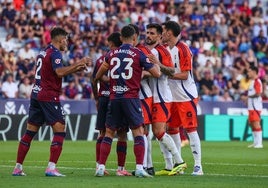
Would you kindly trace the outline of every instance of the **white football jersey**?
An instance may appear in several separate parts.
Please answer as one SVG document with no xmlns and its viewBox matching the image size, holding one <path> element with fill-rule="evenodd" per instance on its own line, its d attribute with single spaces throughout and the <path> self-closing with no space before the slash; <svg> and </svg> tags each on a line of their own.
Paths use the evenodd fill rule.
<svg viewBox="0 0 268 188">
<path fill-rule="evenodd" d="M 254 79 L 256 80 L 251 80 L 250 83 L 248 91 L 248 96 L 250 96 L 254 95 L 258 93 L 262 93 L 263 91 L 262 83 L 260 79 Z M 260 96 L 258 97 L 252 98 L 248 97 L 248 110 L 256 110 L 261 111 L 263 107 L 262 101 L 262 97 Z"/>
<path fill-rule="evenodd" d="M 154 103 L 167 102 L 172 102 L 172 94 L 169 85 L 168 80 L 168 76 L 164 74 L 163 74 L 158 78 L 149 78 L 149 84 L 152 91 L 153 97 L 153 101 Z M 160 55 L 158 50 L 154 48 L 150 51 L 158 58 L 158 60 Z M 160 61 L 162 64 L 161 60 Z"/>
<path fill-rule="evenodd" d="M 188 79 L 186 80 L 178 80 L 168 79 L 168 80 L 171 90 L 173 98 L 173 102 L 178 102 L 189 101 L 193 99 L 198 97 L 198 93 L 197 89 L 193 75 L 192 68 L 192 53 L 186 43 L 180 42 L 180 45 L 179 43 L 171 49 L 170 48 L 169 46 L 166 47 L 169 52 L 170 52 L 175 69 L 175 73 L 179 73 L 182 71 L 188 71 Z M 183 52 L 179 52 L 179 47 L 182 51 Z M 182 54 L 184 54 L 184 57 L 182 57 Z"/>
<path fill-rule="evenodd" d="M 142 100 L 146 98 L 152 97 L 152 93 L 151 89 L 149 85 L 149 78 L 143 78 L 141 81 L 141 87 L 139 93 L 139 98 Z"/>
</svg>

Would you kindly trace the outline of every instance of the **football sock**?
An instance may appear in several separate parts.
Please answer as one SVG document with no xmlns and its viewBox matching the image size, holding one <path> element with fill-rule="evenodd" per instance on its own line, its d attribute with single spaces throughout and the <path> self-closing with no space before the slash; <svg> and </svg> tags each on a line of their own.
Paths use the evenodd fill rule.
<svg viewBox="0 0 268 188">
<path fill-rule="evenodd" d="M 112 138 L 108 137 L 104 137 L 102 142 L 101 144 L 100 151 L 99 164 L 105 165 L 108 157 L 110 153 L 111 149 L 112 142 Z"/>
<path fill-rule="evenodd" d="M 15 168 L 22 170 L 23 168 L 22 164 L 18 163 L 16 163 Z"/>
<path fill-rule="evenodd" d="M 119 141 L 118 140 L 117 145 L 116 149 L 117 153 L 118 166 L 124 167 L 125 165 L 126 158 L 127 148 L 127 142 L 125 141 Z"/>
<path fill-rule="evenodd" d="M 257 131 L 253 131 L 252 133 L 253 139 L 253 144 L 256 145 L 257 145 Z"/>
<path fill-rule="evenodd" d="M 103 136 L 99 137 L 98 136 L 96 143 L 96 161 L 98 164 L 100 153 L 100 149 L 101 143 L 103 139 Z"/>
<path fill-rule="evenodd" d="M 256 141 L 256 145 L 262 145 L 262 131 L 258 131 L 254 134 L 256 134 L 256 138 L 255 136 Z"/>
<path fill-rule="evenodd" d="M 56 164 L 54 162 L 50 162 L 48 163 L 48 167 L 50 170 L 54 170 L 56 168 Z"/>
<path fill-rule="evenodd" d="M 136 136 L 134 139 L 134 152 L 136 159 L 136 164 L 141 165 L 143 165 L 144 153 L 145 148 L 144 147 L 144 140 L 143 136 Z"/>
<path fill-rule="evenodd" d="M 148 146 L 147 147 L 147 168 L 153 167 L 152 154 L 152 144 L 151 139 L 149 135 L 147 135 L 147 138 L 146 136 Z"/>
<path fill-rule="evenodd" d="M 173 168 L 173 164 L 172 155 L 164 145 L 162 142 L 159 142 L 160 148 L 162 153 L 164 157 L 165 163 L 165 169 L 171 170 Z"/>
<path fill-rule="evenodd" d="M 54 132 L 54 137 L 53 137 L 50 148 L 50 157 L 49 162 L 52 162 L 56 164 L 60 156 L 61 155 L 63 142 L 66 134 L 65 132 L 56 132 L 55 134 Z"/>
<path fill-rule="evenodd" d="M 166 147 L 168 151 L 170 151 L 173 157 L 175 163 L 182 163 L 183 161 L 183 160 L 180 153 L 179 152 L 172 138 L 166 133 L 165 133 L 159 141 Z"/>
<path fill-rule="evenodd" d="M 173 140 L 180 154 L 181 154 L 181 138 L 179 133 L 175 134 L 169 134 Z"/>
<path fill-rule="evenodd" d="M 144 139 L 144 147 L 145 149 L 144 154 L 143 167 L 145 168 L 149 167 L 147 166 L 147 162 L 148 148 L 148 143 L 147 136 L 145 135 L 143 135 Z"/>
<path fill-rule="evenodd" d="M 195 164 L 195 166 L 201 166 L 201 145 L 199 136 L 197 132 L 198 131 L 194 131 L 194 132 L 187 133 L 189 137 L 191 150 L 192 152 Z"/>
<path fill-rule="evenodd" d="M 33 132 L 33 131 L 26 130 L 26 132 L 21 139 L 18 147 L 17 157 L 17 161 L 16 162 L 20 164 L 23 164 L 25 157 L 27 154 L 29 150 L 31 143 L 31 142 L 33 138 L 37 132 Z"/>
</svg>

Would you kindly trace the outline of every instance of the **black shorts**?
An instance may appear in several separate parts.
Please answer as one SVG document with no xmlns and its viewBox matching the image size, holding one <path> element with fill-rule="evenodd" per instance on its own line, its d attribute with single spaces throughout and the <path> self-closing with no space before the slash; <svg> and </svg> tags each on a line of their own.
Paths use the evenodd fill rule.
<svg viewBox="0 0 268 188">
<path fill-rule="evenodd" d="M 28 123 L 39 126 L 41 126 L 45 124 L 53 126 L 56 122 L 59 122 L 63 124 L 65 124 L 65 113 L 62 107 L 60 102 L 49 102 L 39 101 L 35 99 L 31 99 L 30 102 L 29 112 Z"/>
<path fill-rule="evenodd" d="M 105 130 L 106 115 L 108 110 L 109 98 L 110 97 L 99 97 L 98 101 L 98 105 L 97 110 L 98 110 L 97 115 L 97 120 L 95 129 L 98 130 Z"/>
</svg>

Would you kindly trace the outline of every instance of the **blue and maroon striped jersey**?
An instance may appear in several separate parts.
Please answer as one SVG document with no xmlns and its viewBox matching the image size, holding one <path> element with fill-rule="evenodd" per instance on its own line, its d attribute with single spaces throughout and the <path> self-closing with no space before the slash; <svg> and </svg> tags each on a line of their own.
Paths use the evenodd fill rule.
<svg viewBox="0 0 268 188">
<path fill-rule="evenodd" d="M 118 48 L 109 52 L 105 57 L 105 61 L 109 64 L 110 78 L 110 99 L 133 98 L 139 98 L 139 94 L 141 78 L 143 67 L 146 71 L 150 69 L 154 66 L 149 60 L 142 51 L 136 48 L 129 44 L 123 44 Z"/>
<path fill-rule="evenodd" d="M 101 81 L 99 82 L 100 84 L 98 91 L 98 96 L 101 97 L 101 96 L 108 97 L 110 96 L 109 85 L 109 83 L 99 80 Z M 96 74 L 100 67 L 104 61 L 105 55 L 103 55 L 97 59 L 95 65 L 92 76 L 94 79 L 96 76 Z M 108 75 L 108 73 L 105 74 Z"/>
<path fill-rule="evenodd" d="M 41 51 L 37 57 L 36 62 L 35 82 L 32 90 L 32 94 L 31 97 L 40 101 L 57 102 L 59 101 L 59 97 L 61 93 L 62 89 L 62 78 L 59 78 L 56 73 L 55 70 L 60 67 L 63 67 L 62 56 L 61 52 L 56 48 L 52 45 L 48 45 L 48 46 L 45 50 Z"/>
</svg>

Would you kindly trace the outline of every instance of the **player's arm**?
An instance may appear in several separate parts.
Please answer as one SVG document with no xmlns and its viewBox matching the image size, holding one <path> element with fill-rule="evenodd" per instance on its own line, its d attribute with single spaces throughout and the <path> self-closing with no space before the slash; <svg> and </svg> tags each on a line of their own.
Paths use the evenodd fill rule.
<svg viewBox="0 0 268 188">
<path fill-rule="evenodd" d="M 98 71 L 96 74 L 94 81 L 96 82 L 97 81 L 103 78 L 103 76 L 109 69 L 109 64 L 107 62 L 103 62 Z"/>
<path fill-rule="evenodd" d="M 88 66 L 91 66 L 92 64 L 92 59 L 88 57 L 85 57 L 83 58 L 79 61 L 78 62 L 73 64 L 69 66 L 61 67 L 56 68 L 55 71 L 57 75 L 57 76 L 61 78 L 70 74 L 84 70 L 86 70 Z"/>
<path fill-rule="evenodd" d="M 98 70 L 97 65 L 95 65 L 92 76 L 90 78 L 92 87 L 93 95 L 95 100 L 98 100 L 98 83 L 96 82 L 94 82 L 95 77 L 97 70 Z"/>
<path fill-rule="evenodd" d="M 159 65 L 155 64 L 154 65 L 154 66 L 147 71 L 154 77 L 159 78 L 161 75 L 160 69 Z"/>
<path fill-rule="evenodd" d="M 176 73 L 172 76 L 168 77 L 171 79 L 178 80 L 187 80 L 189 73 L 189 71 L 183 71 L 180 73 Z"/>
<path fill-rule="evenodd" d="M 175 70 L 173 67 L 170 67 L 166 66 L 161 63 L 160 62 L 156 56 L 152 54 L 148 54 L 147 57 L 149 58 L 150 62 L 151 62 L 158 65 L 160 69 L 161 72 L 166 75 L 171 76 L 174 74 Z"/>
</svg>

